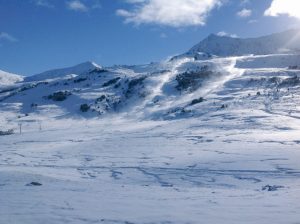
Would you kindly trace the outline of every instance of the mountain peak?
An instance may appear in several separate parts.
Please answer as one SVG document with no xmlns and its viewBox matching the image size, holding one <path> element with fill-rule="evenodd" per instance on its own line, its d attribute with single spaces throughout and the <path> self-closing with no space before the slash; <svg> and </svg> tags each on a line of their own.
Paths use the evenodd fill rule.
<svg viewBox="0 0 300 224">
<path fill-rule="evenodd" d="M 187 52 L 187 55 L 194 55 L 200 53 L 200 52 L 218 56 L 239 56 L 253 54 L 260 55 L 269 54 L 273 54 L 285 52 L 300 52 L 300 30 L 296 29 L 292 29 L 286 31 L 265 36 L 256 38 L 236 38 L 228 36 L 222 36 L 214 34 L 211 34 L 206 38 L 192 48 Z"/>
<path fill-rule="evenodd" d="M 209 34 L 207 38 L 211 38 L 220 37 L 214 33 L 210 33 L 212 34 Z"/>
<path fill-rule="evenodd" d="M 93 69 L 97 68 L 101 69 L 103 67 L 101 66 L 96 63 L 92 61 L 88 61 L 81 63 L 72 67 L 69 68 L 85 68 L 89 69 L 89 68 Z"/>
<path fill-rule="evenodd" d="M 23 80 L 23 77 L 22 76 L 10 73 L 0 70 L 0 87 L 11 85 L 17 82 L 19 82 Z"/>
<path fill-rule="evenodd" d="M 96 69 L 102 69 L 102 66 L 99 65 L 94 62 L 90 61 L 86 61 L 86 62 L 81 63 L 71 67 L 57 69 L 51 70 L 32 76 L 26 78 L 26 81 L 37 81 L 49 79 L 55 79 L 64 77 L 70 75 L 78 75 L 89 72 Z"/>
</svg>

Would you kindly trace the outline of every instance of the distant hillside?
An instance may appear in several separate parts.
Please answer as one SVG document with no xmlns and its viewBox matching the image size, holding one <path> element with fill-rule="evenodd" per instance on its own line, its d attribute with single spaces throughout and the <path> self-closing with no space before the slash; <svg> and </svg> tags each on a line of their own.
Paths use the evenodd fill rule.
<svg viewBox="0 0 300 224">
<path fill-rule="evenodd" d="M 194 55 L 196 56 L 200 54 L 203 55 L 203 53 L 219 56 L 239 56 L 252 54 L 257 55 L 262 55 L 284 53 L 294 53 L 300 51 L 300 30 L 289 30 L 284 32 L 283 32 L 261 37 L 257 38 L 247 38 L 245 39 L 226 36 L 220 36 L 212 34 L 190 49 L 185 55 Z"/>
<path fill-rule="evenodd" d="M 25 78 L 25 81 L 39 81 L 49 79 L 62 78 L 63 76 L 72 75 L 79 75 L 83 73 L 83 72 L 87 72 L 92 71 L 96 69 L 102 69 L 102 67 L 93 62 L 83 62 L 85 63 L 78 64 L 78 65 L 66 68 L 50 70 L 37 75 L 31 76 Z"/>
</svg>

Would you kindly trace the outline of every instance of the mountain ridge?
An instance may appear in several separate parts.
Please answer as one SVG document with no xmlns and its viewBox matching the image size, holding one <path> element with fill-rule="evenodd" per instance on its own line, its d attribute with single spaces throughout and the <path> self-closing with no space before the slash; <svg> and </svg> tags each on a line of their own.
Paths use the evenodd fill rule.
<svg viewBox="0 0 300 224">
<path fill-rule="evenodd" d="M 102 66 L 99 65 L 94 62 L 90 61 L 88 61 L 73 66 L 62 68 L 54 69 L 50 70 L 31 76 L 26 77 L 25 80 L 26 81 L 40 81 L 44 79 L 50 79 L 61 78 L 62 76 L 71 75 L 78 75 L 84 72 L 91 71 L 95 69 L 102 69 Z"/>
<path fill-rule="evenodd" d="M 187 52 L 183 55 L 196 56 L 200 53 L 204 53 L 212 55 L 221 56 L 239 56 L 253 54 L 257 55 L 261 55 L 283 53 L 296 53 L 300 52 L 300 29 L 292 29 L 285 31 L 281 32 L 254 38 L 241 38 L 235 37 L 223 36 L 212 34 L 195 45 Z"/>
</svg>

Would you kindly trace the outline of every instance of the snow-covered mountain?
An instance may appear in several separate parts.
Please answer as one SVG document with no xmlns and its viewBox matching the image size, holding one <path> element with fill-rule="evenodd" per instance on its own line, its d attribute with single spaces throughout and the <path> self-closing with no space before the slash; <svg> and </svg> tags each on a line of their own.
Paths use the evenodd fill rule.
<svg viewBox="0 0 300 224">
<path fill-rule="evenodd" d="M 102 67 L 93 62 L 89 62 L 89 61 L 71 67 L 59 69 L 50 70 L 42 73 L 31 76 L 25 78 L 25 81 L 35 81 L 48 80 L 52 80 L 58 78 L 62 78 L 65 76 L 75 76 L 81 74 L 85 72 L 89 72 L 95 70 L 100 70 L 103 68 Z"/>
<path fill-rule="evenodd" d="M 87 62 L 68 68 L 51 70 L 40 74 L 25 78 L 25 80 L 9 90 L 0 91 L 0 100 L 6 103 L 23 102 L 19 106 L 20 111 L 27 114 L 37 114 L 49 113 L 53 116 L 73 116 L 94 117 L 115 114 L 130 115 L 144 119 L 170 119 L 196 116 L 200 116 L 204 113 L 211 113 L 220 109 L 237 103 L 246 107 L 253 99 L 265 107 L 270 95 L 279 94 L 274 92 L 281 88 L 284 92 L 288 87 L 290 92 L 295 88 L 293 96 L 297 95 L 299 81 L 298 72 L 300 68 L 300 54 L 298 50 L 298 31 L 293 30 L 258 38 L 242 39 L 211 35 L 194 47 L 186 54 L 169 61 L 145 65 L 127 66 L 119 66 L 104 68 L 93 62 Z M 247 104 L 240 103 L 241 98 Z M 260 91 L 260 98 L 255 94 Z M 195 58 L 195 54 L 202 57 Z M 289 113 L 289 109 L 284 113 Z"/>
<path fill-rule="evenodd" d="M 0 70 L 0 88 L 3 87 L 15 84 L 17 82 L 19 82 L 23 81 L 24 77 L 22 77 L 22 76 L 10 73 Z"/>
<path fill-rule="evenodd" d="M 252 54 L 257 55 L 262 55 L 284 53 L 300 53 L 300 30 L 291 30 L 258 38 L 249 38 L 245 39 L 226 36 L 221 36 L 213 34 L 210 35 L 198 44 L 191 48 L 185 55 L 192 55 L 198 56 L 198 54 L 202 55 L 204 53 L 212 55 L 223 56 L 239 56 Z"/>
</svg>

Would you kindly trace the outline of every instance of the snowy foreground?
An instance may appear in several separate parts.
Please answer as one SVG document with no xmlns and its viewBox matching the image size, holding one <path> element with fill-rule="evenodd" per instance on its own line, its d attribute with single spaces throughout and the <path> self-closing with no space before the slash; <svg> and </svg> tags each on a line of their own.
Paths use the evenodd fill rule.
<svg viewBox="0 0 300 224">
<path fill-rule="evenodd" d="M 270 122 L 270 115 L 262 112 L 249 116 L 248 111 L 238 111 L 239 116 L 215 113 L 214 116 L 172 121 L 125 121 L 121 118 L 102 120 L 85 120 L 43 121 L 41 132 L 37 123 L 27 124 L 24 134 L 1 137 L 0 202 L 0 223 L 163 223 L 300 223 L 300 163 L 300 120 L 286 116 L 276 115 L 277 124 Z"/>
</svg>

